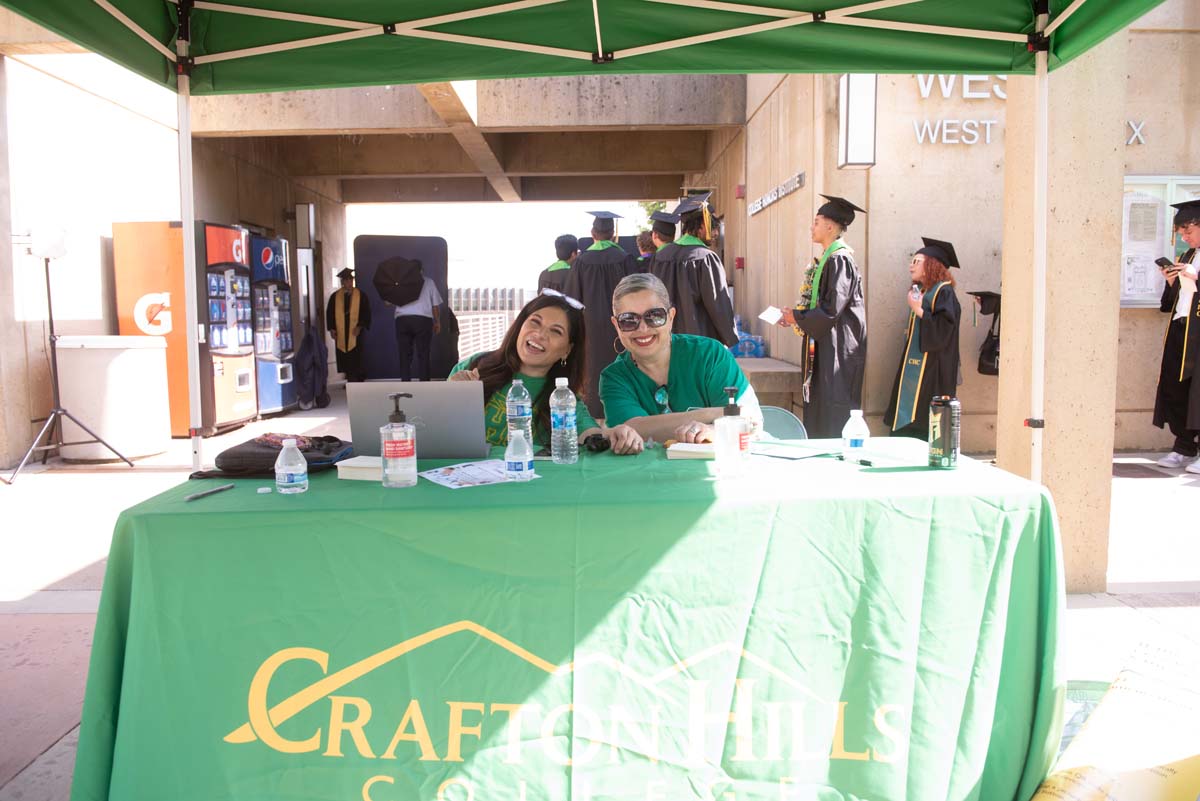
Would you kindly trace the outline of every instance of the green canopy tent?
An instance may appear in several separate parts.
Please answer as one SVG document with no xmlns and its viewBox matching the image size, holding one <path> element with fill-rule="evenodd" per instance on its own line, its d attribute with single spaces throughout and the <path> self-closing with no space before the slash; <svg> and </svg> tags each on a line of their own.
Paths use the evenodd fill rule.
<svg viewBox="0 0 1200 801">
<path fill-rule="evenodd" d="M 363 0 L 0 0 L 3 6 L 178 93 L 182 217 L 186 230 L 193 222 L 189 96 L 475 79 L 588 74 L 810 72 L 1035 74 L 1038 111 L 1034 163 L 1034 285 L 1045 288 L 1048 131 L 1048 71 L 1066 63 L 1158 5 L 1162 0 L 887 0 L 848 4 L 843 0 L 777 0 L 735 3 L 718 0 L 518 0 L 514 2 Z M 1033 340 L 1030 420 L 1043 418 L 1044 342 L 1040 335 Z M 193 430 L 200 426 L 196 330 L 188 327 Z M 185 236 L 187 304 L 194 309 L 196 286 L 194 241 Z M 1041 480 L 1041 431 L 1034 423 L 1032 479 Z M 1035 295 L 1034 330 L 1045 331 L 1045 291 Z M 200 442 L 193 436 L 193 462 L 200 466 Z"/>
</svg>

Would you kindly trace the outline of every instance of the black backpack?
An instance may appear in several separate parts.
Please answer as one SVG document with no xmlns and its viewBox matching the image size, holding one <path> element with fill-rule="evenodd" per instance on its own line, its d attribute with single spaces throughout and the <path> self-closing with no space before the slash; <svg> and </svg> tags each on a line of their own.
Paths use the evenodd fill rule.
<svg viewBox="0 0 1200 801">
<path fill-rule="evenodd" d="M 332 467 L 339 461 L 350 457 L 353 453 L 352 443 L 344 441 L 332 436 L 306 436 L 289 434 L 269 433 L 227 449 L 218 454 L 215 460 L 215 469 L 193 473 L 189 478 L 264 477 L 273 477 L 275 461 L 282 449 L 283 440 L 289 438 L 297 439 L 297 445 L 308 464 L 309 473 L 321 472 Z"/>
</svg>

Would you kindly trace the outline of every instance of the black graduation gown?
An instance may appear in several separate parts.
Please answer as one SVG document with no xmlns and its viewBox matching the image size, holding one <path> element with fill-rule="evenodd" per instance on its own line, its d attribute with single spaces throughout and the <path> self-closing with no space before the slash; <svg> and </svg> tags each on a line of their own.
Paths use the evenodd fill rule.
<svg viewBox="0 0 1200 801">
<path fill-rule="evenodd" d="M 733 319 L 734 313 L 724 268 L 716 253 L 702 245 L 670 243 L 654 254 L 648 270 L 664 282 L 677 311 L 673 327 L 673 333 L 700 335 L 719 340 L 728 346 L 738 341 Z"/>
<path fill-rule="evenodd" d="M 623 277 L 636 272 L 634 258 L 618 246 L 599 250 L 585 250 L 579 253 L 567 275 L 563 292 L 587 306 L 584 312 L 587 338 L 585 399 L 590 413 L 598 419 L 604 416 L 598 392 L 598 382 L 601 371 L 611 363 L 617 355 L 613 344 L 616 334 L 612 324 L 612 292 Z"/>
<path fill-rule="evenodd" d="M 547 269 L 542 271 L 539 276 L 537 288 L 539 293 L 546 288 L 550 288 L 560 292 L 565 292 L 565 287 L 568 275 L 572 271 L 569 269 L 563 269 L 553 270 Z"/>
<path fill-rule="evenodd" d="M 839 438 L 852 409 L 861 409 L 862 390 L 866 357 L 866 329 L 864 295 L 861 276 L 852 256 L 844 250 L 831 255 L 826 262 L 818 289 L 818 306 L 811 310 L 795 309 L 796 325 L 816 342 L 816 349 L 809 401 L 804 410 L 804 424 L 810 438 Z"/>
<path fill-rule="evenodd" d="M 1169 425 L 1173 431 L 1200 430 L 1200 382 L 1193 380 L 1197 357 L 1200 353 L 1200 289 L 1193 295 L 1187 318 L 1181 321 L 1183 332 L 1172 335 L 1173 316 L 1182 284 L 1177 278 L 1174 285 L 1165 285 L 1159 310 L 1172 316 L 1164 340 L 1164 346 L 1152 423 L 1159 428 Z M 1190 263 L 1195 259 L 1196 249 L 1190 249 L 1181 258 L 1181 262 Z"/>
<path fill-rule="evenodd" d="M 956 396 L 960 362 L 959 339 L 961 308 L 952 286 L 946 285 L 937 293 L 931 311 L 927 311 L 920 321 L 919 332 L 919 346 L 925 357 L 925 363 L 917 396 L 912 427 L 921 432 L 927 432 L 930 402 L 935 395 Z M 883 421 L 891 428 L 896 415 L 900 385 L 908 343 L 906 338 Z"/>
<path fill-rule="evenodd" d="M 335 317 L 336 299 L 340 289 L 330 295 L 326 311 L 326 325 L 335 341 L 336 371 L 346 374 L 348 380 L 362 380 L 365 376 L 362 362 L 364 337 L 359 337 L 355 348 L 345 352 L 336 349 L 337 333 Z M 355 288 L 360 294 L 358 323 L 364 330 L 369 329 L 371 322 L 371 309 L 369 301 L 361 291 Z M 350 299 L 347 298 L 343 323 L 348 329 L 350 313 Z"/>
</svg>

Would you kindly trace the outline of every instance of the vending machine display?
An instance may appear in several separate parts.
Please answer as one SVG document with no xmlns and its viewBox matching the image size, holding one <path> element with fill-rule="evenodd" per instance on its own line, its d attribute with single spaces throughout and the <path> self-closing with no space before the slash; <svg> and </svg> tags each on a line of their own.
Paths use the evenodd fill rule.
<svg viewBox="0 0 1200 801">
<path fill-rule="evenodd" d="M 245 309 L 247 314 L 253 313 L 253 326 L 245 333 L 255 353 L 260 413 L 265 414 L 284 412 L 297 405 L 296 387 L 293 381 L 294 356 L 293 352 L 289 250 L 287 240 L 253 237 L 250 242 L 252 258 L 252 300 L 246 300 Z"/>
</svg>

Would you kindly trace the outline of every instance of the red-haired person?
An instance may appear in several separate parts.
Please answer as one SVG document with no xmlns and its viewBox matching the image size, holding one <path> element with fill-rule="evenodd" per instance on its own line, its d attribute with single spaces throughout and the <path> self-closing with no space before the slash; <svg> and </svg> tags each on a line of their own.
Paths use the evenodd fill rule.
<svg viewBox="0 0 1200 801">
<path fill-rule="evenodd" d="M 953 246 L 947 242 L 921 237 L 925 246 L 915 253 L 908 269 L 913 285 L 908 296 L 910 311 L 904 350 L 884 417 L 892 435 L 927 439 L 930 402 L 935 395 L 956 396 L 960 370 L 959 331 L 961 308 L 954 290 L 955 283 L 949 269 L 960 267 Z"/>
</svg>

